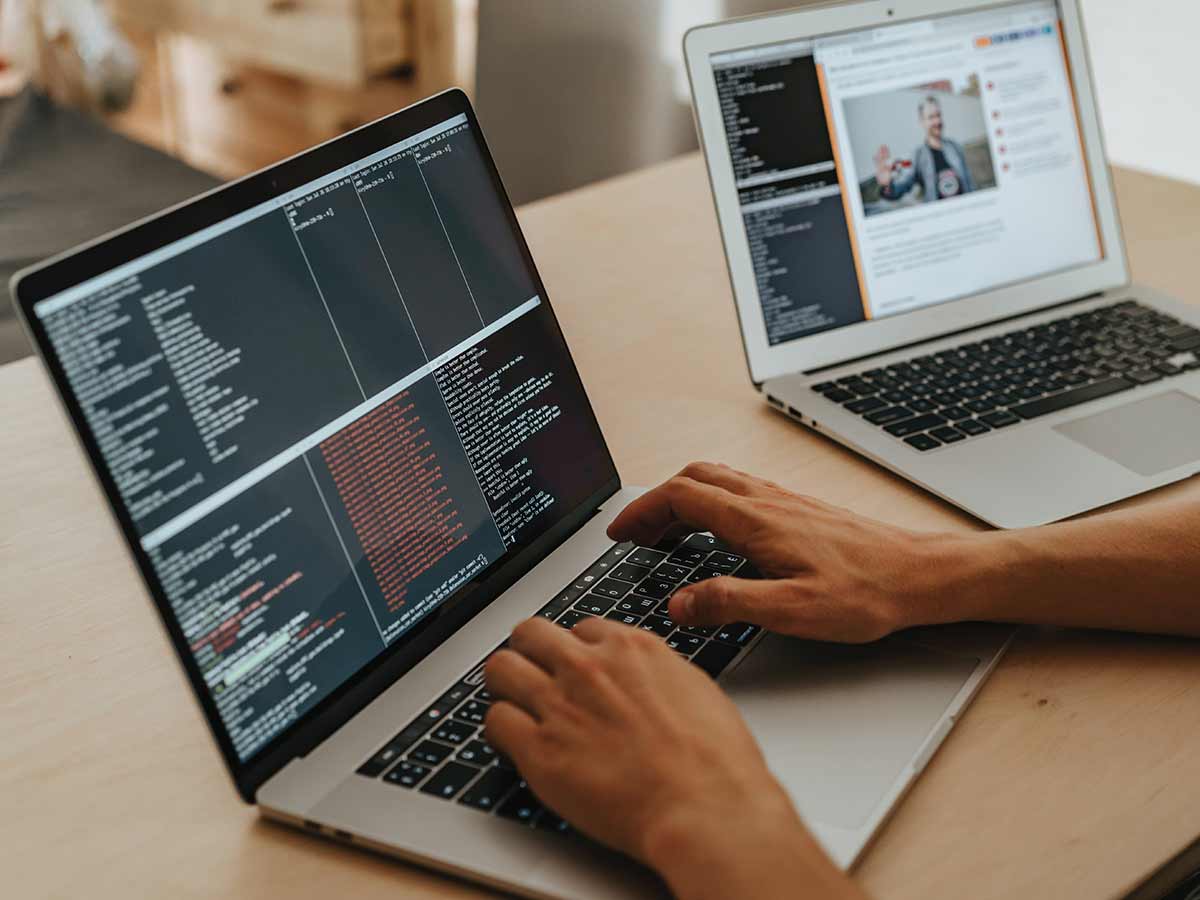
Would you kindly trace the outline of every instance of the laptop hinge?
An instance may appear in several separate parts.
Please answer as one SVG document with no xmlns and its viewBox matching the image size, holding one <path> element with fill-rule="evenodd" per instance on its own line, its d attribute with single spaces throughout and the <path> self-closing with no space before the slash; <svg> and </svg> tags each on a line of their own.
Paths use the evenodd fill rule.
<svg viewBox="0 0 1200 900">
<path fill-rule="evenodd" d="M 1104 291 L 1097 291 L 1084 296 L 1041 307 L 1037 309 L 1023 312 L 978 323 L 965 328 L 940 333 L 923 339 L 892 347 L 877 352 L 830 363 L 823 366 L 802 371 L 803 375 L 816 375 L 823 372 L 901 351 L 918 347 L 958 335 L 967 333 L 992 326 L 1095 299 L 1103 295 Z"/>
</svg>

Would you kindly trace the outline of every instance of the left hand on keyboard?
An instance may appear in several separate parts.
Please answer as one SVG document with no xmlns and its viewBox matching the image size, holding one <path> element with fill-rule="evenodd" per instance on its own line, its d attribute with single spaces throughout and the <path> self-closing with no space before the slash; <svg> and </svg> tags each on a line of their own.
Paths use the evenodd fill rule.
<svg viewBox="0 0 1200 900">
<path fill-rule="evenodd" d="M 495 699 L 486 719 L 488 740 L 512 759 L 539 799 L 581 831 L 654 867 L 680 897 L 793 896 L 797 883 L 818 884 L 828 876 L 835 889 L 812 896 L 837 896 L 846 883 L 816 846 L 773 776 L 734 704 L 713 681 L 649 633 L 592 617 L 568 631 L 539 618 L 518 625 L 508 644 L 489 659 L 486 669 L 487 688 Z"/>
</svg>

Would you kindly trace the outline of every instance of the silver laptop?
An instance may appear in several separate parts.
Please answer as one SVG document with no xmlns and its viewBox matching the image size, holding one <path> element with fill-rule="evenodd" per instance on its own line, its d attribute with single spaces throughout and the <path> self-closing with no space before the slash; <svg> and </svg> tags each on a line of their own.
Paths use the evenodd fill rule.
<svg viewBox="0 0 1200 900">
<path fill-rule="evenodd" d="M 827 647 L 766 636 L 749 624 L 679 630 L 665 614 L 667 597 L 682 583 L 745 570 L 745 560 L 703 533 L 663 547 L 614 546 L 604 529 L 638 491 L 622 485 L 468 101 L 453 90 L 20 274 L 13 284 L 17 305 L 85 449 L 239 792 L 268 816 L 352 845 L 371 848 L 531 896 L 655 897 L 661 887 L 647 872 L 583 839 L 532 794 L 481 728 L 490 701 L 480 665 L 521 619 L 541 614 L 569 628 L 589 615 L 652 631 L 725 685 L 741 706 L 774 768 L 835 858 L 848 865 L 930 756 L 994 663 L 1009 633 L 1004 629 L 953 629 L 901 636 L 864 648 Z"/>
<path fill-rule="evenodd" d="M 996 526 L 1017 527 L 1052 522 L 1200 472 L 1200 309 L 1131 284 L 1102 139 L 1078 0 L 995 3 L 966 0 L 871 0 L 722 23 L 693 30 L 685 38 L 687 64 L 752 380 L 771 406 Z"/>
</svg>

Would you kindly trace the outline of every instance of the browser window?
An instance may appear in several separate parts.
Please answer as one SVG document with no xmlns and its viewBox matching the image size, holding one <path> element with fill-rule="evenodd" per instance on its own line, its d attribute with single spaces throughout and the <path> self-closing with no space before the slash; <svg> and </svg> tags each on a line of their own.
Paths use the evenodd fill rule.
<svg viewBox="0 0 1200 900">
<path fill-rule="evenodd" d="M 720 53 L 711 57 L 768 339 L 774 345 L 857 322 L 899 314 L 1100 260 L 1103 254 L 1057 6 L 1050 0 L 1039 0 L 991 10 L 886 26 L 861 32 Z"/>
</svg>

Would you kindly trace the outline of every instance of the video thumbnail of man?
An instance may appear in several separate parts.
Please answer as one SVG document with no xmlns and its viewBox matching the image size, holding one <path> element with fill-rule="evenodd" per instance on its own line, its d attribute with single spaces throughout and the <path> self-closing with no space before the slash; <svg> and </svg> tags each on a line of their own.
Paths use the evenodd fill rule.
<svg viewBox="0 0 1200 900">
<path fill-rule="evenodd" d="M 997 186 L 978 74 L 970 74 L 957 83 L 950 79 L 843 100 L 851 153 L 859 174 L 870 173 L 859 181 L 865 215 L 872 216 L 934 202 L 948 200 Z"/>
</svg>

